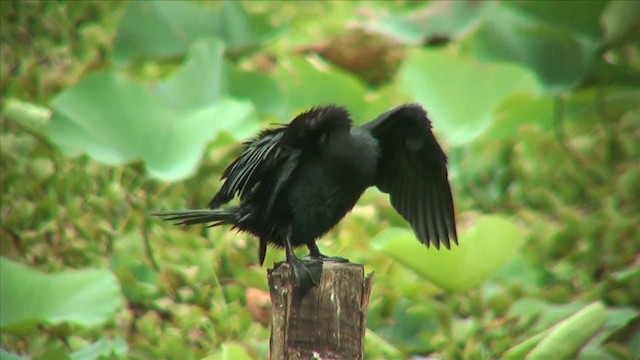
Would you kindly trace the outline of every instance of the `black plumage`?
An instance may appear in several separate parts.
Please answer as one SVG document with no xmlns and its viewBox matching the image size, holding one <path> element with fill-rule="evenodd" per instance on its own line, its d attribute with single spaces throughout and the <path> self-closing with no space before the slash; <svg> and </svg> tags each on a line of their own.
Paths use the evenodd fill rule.
<svg viewBox="0 0 640 360">
<path fill-rule="evenodd" d="M 386 112 L 361 127 L 352 127 L 352 120 L 346 109 L 336 106 L 323 106 L 314 108 L 297 116 L 290 124 L 262 131 L 257 137 L 245 143 L 243 153 L 222 173 L 223 185 L 210 202 L 208 209 L 157 212 L 153 214 L 183 225 L 208 223 L 212 226 L 228 224 L 237 229 L 250 233 L 259 238 L 259 260 L 262 265 L 269 244 L 285 248 L 288 262 L 292 265 L 298 289 L 303 296 L 310 288 L 318 283 L 320 274 L 313 265 L 323 259 L 346 260 L 339 258 L 329 258 L 320 253 L 315 241 L 332 228 L 351 210 L 366 188 L 373 186 L 390 195 L 391 204 L 411 225 L 417 237 L 423 244 L 450 247 L 450 241 L 457 242 L 453 202 L 447 174 L 446 157 L 431 131 L 431 124 L 424 110 L 417 104 L 405 104 Z M 305 244 L 310 251 L 309 257 L 302 260 L 296 257 L 292 249 Z M 237 206 L 223 206 L 236 197 L 240 198 Z"/>
</svg>

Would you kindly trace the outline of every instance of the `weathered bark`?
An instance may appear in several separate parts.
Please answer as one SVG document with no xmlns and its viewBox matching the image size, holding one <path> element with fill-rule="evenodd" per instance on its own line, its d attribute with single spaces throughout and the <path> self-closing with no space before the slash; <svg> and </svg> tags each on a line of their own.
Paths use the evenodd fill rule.
<svg viewBox="0 0 640 360">
<path fill-rule="evenodd" d="M 324 262 L 320 286 L 313 288 L 299 303 L 294 299 L 293 286 L 294 282 L 292 268 L 286 263 L 281 263 L 268 272 L 269 283 L 272 305 L 272 318 L 270 348 L 271 360 L 324 359 L 362 359 L 363 357 L 368 305 L 373 275 L 369 274 L 365 277 L 363 266 L 358 264 L 334 262 Z"/>
</svg>

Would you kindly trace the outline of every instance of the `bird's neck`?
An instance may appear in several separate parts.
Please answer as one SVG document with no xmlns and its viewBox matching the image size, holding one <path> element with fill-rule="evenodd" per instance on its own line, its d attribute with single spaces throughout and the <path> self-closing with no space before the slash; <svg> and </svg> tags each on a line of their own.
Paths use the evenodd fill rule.
<svg viewBox="0 0 640 360">
<path fill-rule="evenodd" d="M 331 138 L 324 153 L 324 162 L 330 173 L 344 181 L 365 188 L 373 184 L 379 150 L 377 143 L 373 137 L 367 133 L 357 128 L 352 128 L 351 131 L 345 131 L 332 134 Z"/>
</svg>

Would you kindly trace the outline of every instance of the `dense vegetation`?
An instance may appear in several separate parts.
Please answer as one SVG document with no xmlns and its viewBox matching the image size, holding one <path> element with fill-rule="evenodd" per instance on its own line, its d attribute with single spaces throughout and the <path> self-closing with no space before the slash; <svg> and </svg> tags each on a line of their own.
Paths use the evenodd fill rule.
<svg viewBox="0 0 640 360">
<path fill-rule="evenodd" d="M 460 231 L 460 245 L 449 252 L 421 247 L 381 192 L 369 190 L 350 215 L 318 244 L 328 254 L 340 254 L 376 273 L 369 313 L 366 357 L 371 359 L 427 356 L 446 359 L 525 358 L 634 359 L 640 355 L 640 7 L 634 1 L 544 2 L 233 2 L 96 2 L 1 1 L 1 173 L 0 354 L 2 358 L 268 358 L 269 308 L 265 269 L 257 266 L 257 241 L 224 229 L 171 227 L 147 216 L 151 210 L 204 207 L 218 186 L 221 171 L 238 153 L 240 141 L 269 124 L 286 122 L 299 112 L 319 103 L 347 105 L 358 123 L 402 102 L 418 101 L 430 112 L 436 133 L 447 149 Z M 282 251 L 269 251 L 266 267 L 285 258 Z"/>
</svg>

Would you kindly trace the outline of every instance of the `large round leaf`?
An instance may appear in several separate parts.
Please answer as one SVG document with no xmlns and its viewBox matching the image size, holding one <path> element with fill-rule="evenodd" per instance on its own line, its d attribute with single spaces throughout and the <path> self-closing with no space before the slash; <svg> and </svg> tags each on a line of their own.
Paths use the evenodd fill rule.
<svg viewBox="0 0 640 360">
<path fill-rule="evenodd" d="M 326 104 L 334 104 L 346 106 L 356 119 L 363 119 L 367 112 L 367 106 L 365 102 L 366 88 L 357 78 L 336 68 L 316 57 L 296 57 L 291 59 L 280 68 L 277 74 L 277 78 L 282 87 L 284 97 L 287 102 L 289 111 L 288 116 L 292 117 L 298 113 L 314 106 Z"/>
<path fill-rule="evenodd" d="M 540 90 L 538 84 L 529 72 L 515 65 L 482 63 L 469 57 L 460 55 L 448 50 L 419 50 L 410 55 L 400 69 L 399 77 L 401 85 L 421 103 L 425 106 L 437 130 L 445 134 L 450 142 L 455 145 L 471 141 L 481 134 L 491 125 L 494 109 L 509 95 L 521 92 L 528 93 L 536 93 Z"/>
<path fill-rule="evenodd" d="M 231 52 L 238 52 L 256 45 L 263 41 L 276 35 L 277 31 L 264 15 L 253 15 L 248 13 L 240 2 L 229 1 L 216 8 L 209 8 L 189 1 L 162 1 L 153 0 L 133 2 L 128 6 L 120 24 L 115 41 L 115 60 L 121 62 L 127 62 L 138 57 L 164 58 L 182 55 L 186 52 L 191 43 L 201 38 L 214 37 L 222 40 Z"/>
<path fill-rule="evenodd" d="M 188 111 L 178 112 L 171 108 L 156 95 L 140 84 L 112 73 L 99 73 L 85 77 L 79 84 L 56 97 L 52 104 L 54 111 L 50 132 L 52 139 L 69 155 L 85 153 L 100 161 L 113 165 L 142 159 L 149 173 L 155 177 L 167 180 L 184 178 L 194 172 L 206 145 L 222 129 L 232 130 L 252 113 L 252 106 L 248 103 L 230 99 L 222 99 L 212 104 Z"/>
<path fill-rule="evenodd" d="M 496 215 L 480 216 L 474 224 L 459 235 L 460 246 L 454 246 L 449 250 L 443 249 L 437 250 L 433 248 L 428 249 L 417 240 L 411 231 L 404 229 L 390 229 L 377 236 L 373 242 L 375 247 L 431 282 L 447 290 L 454 291 L 462 291 L 480 284 L 493 274 L 496 270 L 510 260 L 523 241 L 523 232 L 514 224 L 507 219 Z"/>
<path fill-rule="evenodd" d="M 167 180 L 176 180 L 194 173 L 207 143 L 215 138 L 220 131 L 225 130 L 239 137 L 247 136 L 257 128 L 257 122 L 250 116 L 254 107 L 248 102 L 225 97 L 223 55 L 224 47 L 220 42 L 213 40 L 203 40 L 194 43 L 184 65 L 174 75 L 151 90 L 130 78 L 114 73 L 98 73 L 87 76 L 78 84 L 54 98 L 52 105 L 54 112 L 50 129 L 50 136 L 69 156 L 85 153 L 98 160 L 113 165 L 142 159 L 149 173 L 154 177 Z"/>
<path fill-rule="evenodd" d="M 4 330 L 8 330 L 18 333 L 27 333 L 35 329 L 38 324 L 46 323 L 55 325 L 67 322 L 89 327 L 101 324 L 114 316 L 116 312 L 122 305 L 122 296 L 117 279 L 111 271 L 99 269 L 88 269 L 68 271 L 52 274 L 45 274 L 13 261 L 0 257 L 0 327 Z"/>
<path fill-rule="evenodd" d="M 469 38 L 469 44 L 476 54 L 488 60 L 518 63 L 531 69 L 537 76 L 548 92 L 559 93 L 575 88 L 581 82 L 586 73 L 592 56 L 598 45 L 602 32 L 597 20 L 606 3 L 594 1 L 585 3 L 586 6 L 576 7 L 574 2 L 562 2 L 527 1 L 513 4 L 509 3 L 494 3 L 490 11 L 485 12 L 486 18 L 473 36 Z"/>
<path fill-rule="evenodd" d="M 439 37 L 452 38 L 462 37 L 472 29 L 482 18 L 484 8 L 488 7 L 488 2 L 452 1 L 435 1 L 427 4 L 423 7 L 413 8 L 409 12 L 398 14 L 383 12 L 369 11 L 363 14 L 365 18 L 360 25 L 371 31 L 378 32 L 399 41 L 410 44 L 421 44 L 430 39 Z"/>
<path fill-rule="evenodd" d="M 183 66 L 171 77 L 154 89 L 164 102 L 176 111 L 187 111 L 211 104 L 223 96 L 224 63 L 223 56 L 225 49 L 224 45 L 216 40 L 211 39 L 194 42 Z"/>
<path fill-rule="evenodd" d="M 548 130 L 552 128 L 554 116 L 553 98 L 549 96 L 536 96 L 526 93 L 519 93 L 512 96 L 507 97 L 498 107 L 494 113 L 494 120 L 490 127 L 486 133 L 487 137 L 499 140 L 504 140 L 512 138 L 517 135 L 520 128 L 524 126 L 536 126 L 544 130 Z"/>
</svg>

